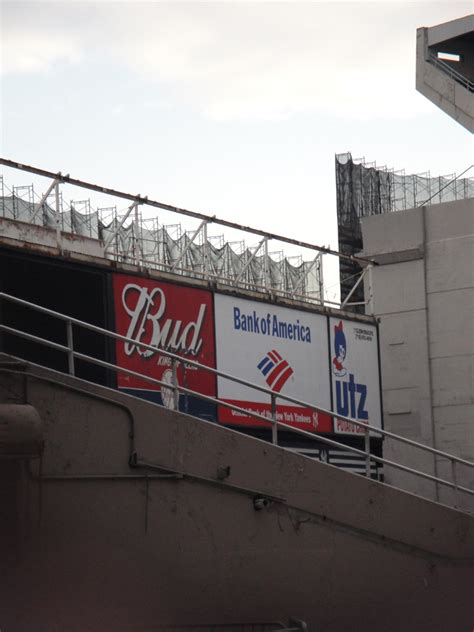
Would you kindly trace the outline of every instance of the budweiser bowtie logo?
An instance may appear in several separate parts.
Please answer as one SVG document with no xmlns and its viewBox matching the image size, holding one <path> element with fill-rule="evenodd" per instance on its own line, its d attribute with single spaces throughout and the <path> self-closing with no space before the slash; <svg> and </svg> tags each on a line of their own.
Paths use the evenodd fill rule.
<svg viewBox="0 0 474 632">
<path fill-rule="evenodd" d="M 150 289 L 134 284 L 126 284 L 122 292 L 122 306 L 130 318 L 130 322 L 126 336 L 138 342 L 142 342 L 154 347 L 188 355 L 197 355 L 201 349 L 202 343 L 201 331 L 206 311 L 206 305 L 201 302 L 196 320 L 185 322 L 166 317 L 166 296 L 162 289 L 158 287 Z M 154 355 L 154 351 L 142 348 L 136 344 L 127 342 L 123 345 L 126 356 L 132 356 L 135 352 L 144 358 L 148 358 Z"/>
</svg>

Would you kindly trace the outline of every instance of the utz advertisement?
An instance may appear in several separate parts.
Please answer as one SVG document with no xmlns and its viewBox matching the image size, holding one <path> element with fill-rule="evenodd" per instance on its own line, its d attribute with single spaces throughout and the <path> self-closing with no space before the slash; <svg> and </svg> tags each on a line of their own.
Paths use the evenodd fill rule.
<svg viewBox="0 0 474 632">
<path fill-rule="evenodd" d="M 216 354 L 217 369 L 269 389 L 278 394 L 285 395 L 331 410 L 327 320 L 325 316 L 223 295 L 215 295 Z M 218 394 L 221 399 L 249 411 L 271 418 L 271 403 L 269 394 L 218 377 Z M 315 412 L 311 408 L 299 406 L 277 398 L 277 419 L 283 423 L 312 432 L 332 432 L 332 416 Z M 269 422 L 253 418 L 243 412 L 236 411 L 220 406 L 218 413 L 219 420 L 222 424 L 253 426 L 271 426 Z"/>
<path fill-rule="evenodd" d="M 329 318 L 330 328 L 332 359 L 331 365 L 334 411 L 340 415 L 346 416 L 374 426 L 381 427 L 380 377 L 379 372 L 377 330 L 374 325 L 335 318 Z M 363 428 L 334 417 L 334 432 L 342 434 L 364 434 Z"/>
<path fill-rule="evenodd" d="M 123 373 L 118 373 L 118 387 L 161 404 L 171 409 L 177 408 L 173 385 L 173 375 L 171 359 L 159 352 L 161 348 L 187 359 L 215 368 L 214 322 L 213 317 L 212 294 L 206 291 L 138 277 L 116 274 L 113 281 L 116 327 L 117 333 L 132 339 L 132 342 L 116 341 L 116 359 L 119 366 L 165 382 L 169 387 L 151 383 L 141 378 Z M 180 363 L 177 372 L 177 378 L 180 385 L 212 397 L 216 396 L 216 380 L 214 375 L 204 370 Z M 205 402 L 198 398 L 181 394 L 179 398 L 179 409 L 205 418 L 216 419 L 215 404 Z M 141 348 L 136 342 L 140 342 L 153 346 L 155 350 Z"/>
</svg>

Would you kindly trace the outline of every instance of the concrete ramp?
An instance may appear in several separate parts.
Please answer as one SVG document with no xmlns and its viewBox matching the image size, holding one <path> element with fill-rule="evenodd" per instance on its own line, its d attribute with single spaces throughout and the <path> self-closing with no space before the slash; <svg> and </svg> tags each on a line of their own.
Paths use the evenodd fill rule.
<svg viewBox="0 0 474 632">
<path fill-rule="evenodd" d="M 1 572 L 0 627 L 7 632 L 94 632 L 146 630 L 204 624 L 204 629 L 225 630 L 227 624 L 286 621 L 293 617 L 306 622 L 311 632 L 379 631 L 390 632 L 472 631 L 474 618 L 474 520 L 472 516 L 290 452 L 261 441 L 62 374 L 26 364 L 5 364 L 5 357 L 0 368 L 0 404 L 30 404 L 38 412 L 43 424 L 44 451 L 42 458 L 0 459 L 0 522 Z"/>
</svg>

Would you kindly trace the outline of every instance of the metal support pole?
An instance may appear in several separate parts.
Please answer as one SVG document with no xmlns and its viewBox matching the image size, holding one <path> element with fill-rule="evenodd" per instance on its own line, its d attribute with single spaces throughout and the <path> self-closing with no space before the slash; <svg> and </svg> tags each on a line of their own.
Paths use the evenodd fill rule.
<svg viewBox="0 0 474 632">
<path fill-rule="evenodd" d="M 303 277 L 301 277 L 297 284 L 293 288 L 293 294 L 296 294 L 303 290 L 304 281 L 309 278 L 309 276 L 318 262 L 320 257 L 322 253 L 318 252 L 310 264 L 305 273 Z"/>
<path fill-rule="evenodd" d="M 176 269 L 178 265 L 183 259 L 198 235 L 203 228 L 203 227 L 207 225 L 208 220 L 203 220 L 195 231 L 191 237 L 189 241 L 181 253 L 178 258 L 174 263 L 171 268 L 171 273 Z"/>
<path fill-rule="evenodd" d="M 69 374 L 73 376 L 75 375 L 74 356 L 74 351 L 73 334 L 72 323 L 69 319 L 66 323 L 67 336 L 68 358 L 68 370 Z"/>
<path fill-rule="evenodd" d="M 135 205 L 135 217 L 133 229 L 134 239 L 134 250 L 135 262 L 138 268 L 141 263 L 141 258 L 140 229 L 139 214 L 138 205 Z"/>
<path fill-rule="evenodd" d="M 60 210 L 60 199 L 59 184 L 59 180 L 55 180 L 55 200 L 56 206 L 55 210 L 56 218 L 55 216 L 56 224 L 56 240 L 58 249 L 62 253 L 61 229 L 60 221 L 61 217 Z"/>
<path fill-rule="evenodd" d="M 361 273 L 359 277 L 344 300 L 341 305 L 341 308 L 345 307 L 357 288 L 363 280 L 368 271 L 369 267 L 366 267 Z"/>
<path fill-rule="evenodd" d="M 174 358 L 172 360 L 172 368 L 173 390 L 173 394 L 174 406 L 175 410 L 179 410 L 179 397 L 178 374 L 177 375 L 178 368 L 178 360 Z"/>
<path fill-rule="evenodd" d="M 373 265 L 369 264 L 366 269 L 367 271 L 367 277 L 368 281 L 367 288 L 367 302 L 366 313 L 373 316 L 375 312 L 373 290 Z"/>
<path fill-rule="evenodd" d="M 207 230 L 208 224 L 206 221 L 203 225 L 203 268 L 204 278 L 208 280 L 209 274 L 209 253 L 208 232 Z"/>
<path fill-rule="evenodd" d="M 36 216 L 40 211 L 47 200 L 47 199 L 53 190 L 58 185 L 61 180 L 61 173 L 59 172 L 56 177 L 41 198 L 36 209 L 30 219 L 32 223 Z"/>
<path fill-rule="evenodd" d="M 242 277 L 246 271 L 264 243 L 265 242 L 265 238 L 261 240 L 261 241 L 258 245 L 255 250 L 248 259 L 246 263 L 241 270 L 235 279 L 235 282 L 239 282 Z"/>
<path fill-rule="evenodd" d="M 5 200 L 4 187 L 4 183 L 3 176 L 0 175 L 0 196 L 1 212 L 1 216 L 5 218 Z"/>
<path fill-rule="evenodd" d="M 265 290 L 268 290 L 271 284 L 270 283 L 269 275 L 268 246 L 268 240 L 265 236 L 264 241 L 264 284 Z"/>
<path fill-rule="evenodd" d="M 369 427 L 364 429 L 365 434 L 364 441 L 365 445 L 366 461 L 366 474 L 367 478 L 371 478 L 371 470 L 370 447 L 370 431 Z"/>
<path fill-rule="evenodd" d="M 451 459 L 452 477 L 452 481 L 454 485 L 454 507 L 457 508 L 458 504 L 458 489 L 457 480 L 456 463 L 454 459 Z"/>
<path fill-rule="evenodd" d="M 323 260 L 323 252 L 320 252 L 319 254 L 318 252 L 319 266 L 318 270 L 319 274 L 318 278 L 320 297 L 320 302 L 321 306 L 324 306 L 324 283 Z"/>
<path fill-rule="evenodd" d="M 118 225 L 112 233 L 105 242 L 104 247 L 104 251 L 107 251 L 110 245 L 114 239 L 118 234 L 119 231 L 131 213 L 139 204 L 139 202 L 134 202 L 128 209 L 120 221 Z"/>
<path fill-rule="evenodd" d="M 271 406 L 272 428 L 272 442 L 274 445 L 278 445 L 278 428 L 277 424 L 276 405 L 276 396 L 273 392 L 271 395 Z"/>
</svg>

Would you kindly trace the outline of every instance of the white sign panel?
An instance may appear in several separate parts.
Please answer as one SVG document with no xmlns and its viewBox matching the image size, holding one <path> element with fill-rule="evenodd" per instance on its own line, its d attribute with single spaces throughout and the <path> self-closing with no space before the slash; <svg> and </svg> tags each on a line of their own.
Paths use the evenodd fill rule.
<svg viewBox="0 0 474 632">
<path fill-rule="evenodd" d="M 216 364 L 219 370 L 265 387 L 271 390 L 331 410 L 331 402 L 327 318 L 321 315 L 224 295 L 215 294 Z M 218 397 L 247 410 L 262 414 L 268 418 L 271 410 L 269 395 L 218 377 Z M 308 407 L 302 407 L 277 399 L 277 418 L 281 422 L 310 431 L 332 432 L 332 416 L 317 413 Z M 220 406 L 219 422 L 229 424 L 256 426 L 269 424 Z"/>
<path fill-rule="evenodd" d="M 376 427 L 381 427 L 380 376 L 379 371 L 377 329 L 374 325 L 330 317 L 331 364 L 333 403 L 333 409 L 337 414 L 349 417 Z M 344 434 L 363 434 L 363 428 L 334 417 L 334 432 Z"/>
</svg>

